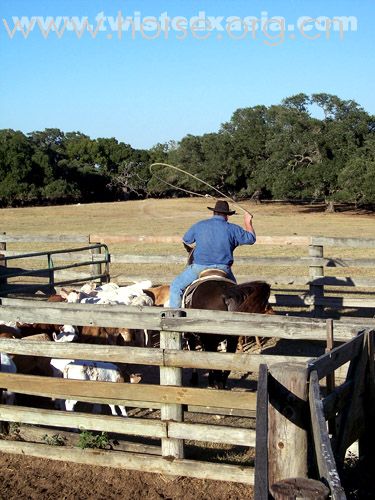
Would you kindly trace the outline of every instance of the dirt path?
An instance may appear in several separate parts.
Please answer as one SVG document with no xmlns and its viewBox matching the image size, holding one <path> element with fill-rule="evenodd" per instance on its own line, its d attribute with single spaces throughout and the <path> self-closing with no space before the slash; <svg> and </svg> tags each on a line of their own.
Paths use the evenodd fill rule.
<svg viewBox="0 0 375 500">
<path fill-rule="evenodd" d="M 136 472 L 103 467 L 90 466 L 14 455 L 0 454 L 0 500 L 14 499 L 63 500 L 67 499 L 76 500 L 96 499 L 115 500 L 175 499 L 194 500 L 237 500 L 253 498 L 252 488 L 247 486 L 238 484 L 185 478 L 180 477 L 173 480 L 164 476 L 142 472 Z"/>
</svg>

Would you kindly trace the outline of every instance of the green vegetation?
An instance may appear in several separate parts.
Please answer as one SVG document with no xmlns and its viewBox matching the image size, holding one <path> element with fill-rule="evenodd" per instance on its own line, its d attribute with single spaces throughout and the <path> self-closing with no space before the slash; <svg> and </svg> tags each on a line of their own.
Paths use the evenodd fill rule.
<svg viewBox="0 0 375 500">
<path fill-rule="evenodd" d="M 51 435 L 45 434 L 42 439 L 45 443 L 46 444 L 52 446 L 64 446 L 66 443 L 66 439 L 65 437 L 60 435 L 61 434 L 55 434 Z"/>
<path fill-rule="evenodd" d="M 108 435 L 106 432 L 102 432 L 99 434 L 94 434 L 89 431 L 82 431 L 79 436 L 79 440 L 77 446 L 82 449 L 89 448 L 107 449 L 110 447 L 110 443 Z"/>
<path fill-rule="evenodd" d="M 353 203 L 357 206 L 375 206 L 375 117 L 370 115 L 354 101 L 323 93 L 308 96 L 302 93 L 284 99 L 280 105 L 265 106 L 261 105 L 236 110 L 229 122 L 223 124 L 218 132 L 198 136 L 188 135 L 178 143 L 158 144 L 149 150 L 137 150 L 113 138 L 101 138 L 94 140 L 78 132 L 65 133 L 57 129 L 48 129 L 24 135 L 21 131 L 0 130 L 0 207 L 110 201 L 154 197 L 181 196 L 181 192 L 150 175 L 149 166 L 154 162 L 168 162 L 179 166 L 220 190 L 238 199 L 253 198 L 293 200 L 323 200 L 329 208 L 335 202 Z M 174 186 L 200 193 L 207 193 L 208 187 L 189 177 L 166 168 L 158 170 L 158 176 Z"/>
</svg>

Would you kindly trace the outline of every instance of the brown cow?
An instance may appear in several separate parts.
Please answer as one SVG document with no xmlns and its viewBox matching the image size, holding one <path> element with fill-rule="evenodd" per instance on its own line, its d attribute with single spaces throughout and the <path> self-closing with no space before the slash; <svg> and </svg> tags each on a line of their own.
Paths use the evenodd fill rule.
<svg viewBox="0 0 375 500">
<path fill-rule="evenodd" d="M 145 289 L 142 291 L 147 295 L 153 300 L 154 306 L 165 306 L 165 304 L 169 301 L 170 291 L 170 286 L 168 285 L 162 285 L 158 286 Z"/>
</svg>

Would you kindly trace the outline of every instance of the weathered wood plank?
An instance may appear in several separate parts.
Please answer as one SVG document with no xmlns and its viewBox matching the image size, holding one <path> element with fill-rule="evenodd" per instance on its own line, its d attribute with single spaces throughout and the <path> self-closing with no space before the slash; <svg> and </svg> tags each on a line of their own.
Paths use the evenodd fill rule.
<svg viewBox="0 0 375 500">
<path fill-rule="evenodd" d="M 26 375 L 0 373 L 0 386 L 16 392 L 63 399 L 74 399 L 81 401 L 80 397 L 92 398 L 96 401 L 102 398 L 107 401 L 112 399 L 118 401 L 129 399 L 136 401 L 148 401 L 166 404 L 188 404 L 202 406 L 214 406 L 226 408 L 241 408 L 251 410 L 255 409 L 256 397 L 255 393 L 244 391 L 214 391 L 207 389 L 140 384 L 116 383 L 72 380 Z"/>
<path fill-rule="evenodd" d="M 191 423 L 163 422 L 156 420 L 118 417 L 107 415 L 98 415 L 76 412 L 72 413 L 60 411 L 31 408 L 19 406 L 1 405 L 2 420 L 27 424 L 74 428 L 138 436 L 161 438 L 168 438 L 184 439 L 247 446 L 251 447 L 255 446 L 255 430 L 239 428 L 224 426 Z"/>
<path fill-rule="evenodd" d="M 329 286 L 334 287 L 366 287 L 368 288 L 375 287 L 375 278 L 350 277 L 336 277 L 326 276 L 322 278 L 315 278 L 313 281 L 314 284 Z M 303 283 L 303 277 L 298 283 L 298 277 L 295 284 L 309 284 L 307 283 Z"/>
<path fill-rule="evenodd" d="M 65 427 L 116 433 L 149 437 L 162 438 L 167 436 L 167 424 L 156 420 L 118 417 L 110 415 L 100 415 L 76 412 L 69 412 L 31 408 L 19 406 L 1 405 L 1 412 L 2 418 L 6 421 L 37 425 L 45 425 L 55 427 Z"/>
<path fill-rule="evenodd" d="M 242 417 L 246 418 L 255 419 L 256 417 L 256 410 L 248 410 L 232 408 L 230 409 L 224 409 L 216 407 L 204 406 L 206 407 L 200 406 L 188 405 L 188 413 L 197 413 L 213 415 L 231 416 L 238 417 Z"/>
<path fill-rule="evenodd" d="M 217 425 L 184 423 L 169 421 L 167 429 L 168 437 L 179 439 L 229 444 L 253 447 L 255 446 L 255 431 L 251 429 L 239 428 Z"/>
<path fill-rule="evenodd" d="M 341 298 L 335 297 L 329 297 L 325 296 L 327 297 L 321 298 L 317 297 L 315 300 L 315 304 L 337 308 L 343 308 L 341 307 L 350 308 L 375 308 L 375 298 L 349 298 L 345 297 Z"/>
<path fill-rule="evenodd" d="M 375 238 L 355 238 L 351 237 L 349 238 L 333 237 L 315 236 L 311 236 L 311 244 L 316 245 L 331 246 L 335 247 L 354 248 L 375 248 Z"/>
<path fill-rule="evenodd" d="M 335 308 L 375 308 L 375 298 L 365 298 L 331 297 L 327 296 L 323 297 L 308 295 L 295 295 L 275 294 L 270 297 L 269 303 L 274 304 L 280 307 L 292 307 L 317 306 L 323 306 Z"/>
<path fill-rule="evenodd" d="M 360 259 L 327 257 L 263 257 L 253 256 L 236 257 L 235 261 L 236 265 L 252 264 L 256 265 L 288 267 L 295 266 L 340 267 L 373 267 L 375 264 L 375 259 L 369 258 Z M 111 254 L 111 262 L 117 264 L 138 264 L 165 263 L 166 256 L 148 255 L 143 255 Z M 185 256 L 172 256 L 168 255 L 168 263 L 183 264 L 187 262 Z"/>
<path fill-rule="evenodd" d="M 94 262 L 98 260 L 102 260 L 104 255 L 96 255 L 94 254 L 90 255 L 90 253 L 69 252 L 69 251 L 65 252 L 61 249 L 61 254 L 55 254 L 53 258 L 54 262 L 61 262 L 70 261 L 77 262 L 86 261 L 90 259 Z M 7 251 L 3 253 L 8 257 L 18 257 L 22 255 L 25 255 L 24 252 L 16 251 Z M 35 261 L 46 260 L 46 255 L 45 254 L 33 256 L 32 260 Z M 19 258 L 20 262 L 23 259 Z M 26 259 L 28 258 L 26 257 L 23 258 Z"/>
<path fill-rule="evenodd" d="M 135 236 L 127 235 L 117 236 L 101 234 L 94 234 L 90 235 L 90 242 L 100 241 L 102 243 L 110 244 L 115 243 L 141 242 L 146 243 L 181 243 L 181 236 Z M 306 236 L 257 236 L 257 245 L 279 245 L 300 246 L 304 246 L 310 244 L 310 237 Z"/>
<path fill-rule="evenodd" d="M 255 483 L 255 497 L 259 500 L 268 500 L 269 496 L 268 475 L 268 369 L 266 364 L 260 364 L 257 392 L 257 405 L 256 430 Z"/>
<path fill-rule="evenodd" d="M 0 240 L 6 242 L 12 243 L 21 242 L 32 243 L 30 242 L 41 243 L 67 242 L 82 243 L 89 243 L 89 235 L 67 234 L 42 234 L 38 235 L 30 234 L 14 234 L 8 233 L 4 235 L 0 235 Z"/>
<path fill-rule="evenodd" d="M 323 378 L 336 370 L 336 369 L 349 361 L 359 354 L 362 350 L 364 338 L 364 331 L 356 337 L 344 344 L 335 348 L 331 351 L 326 353 L 310 363 L 309 364 L 309 370 L 317 372 L 319 379 Z"/>
<path fill-rule="evenodd" d="M 0 450 L 4 453 L 12 453 L 50 459 L 100 466 L 106 466 L 171 475 L 193 477 L 201 479 L 207 479 L 238 482 L 252 485 L 254 481 L 253 468 L 247 467 L 197 461 L 181 460 L 167 460 L 163 458 L 149 455 L 112 451 L 108 451 L 71 449 L 66 447 L 55 447 L 46 445 L 26 443 L 11 441 L 0 441 Z"/>
<path fill-rule="evenodd" d="M 347 405 L 351 396 L 353 388 L 353 381 L 347 381 L 338 387 L 331 393 L 322 400 L 324 411 L 325 419 L 335 418 L 338 413 Z"/>
<path fill-rule="evenodd" d="M 362 339 L 362 349 L 356 356 L 352 358 L 348 372 L 348 380 L 353 380 L 353 391 L 347 405 L 340 414 L 338 420 L 338 427 L 337 436 L 334 441 L 335 445 L 335 454 L 340 466 L 343 462 L 347 448 L 359 438 L 363 435 L 365 424 L 364 411 L 365 413 L 365 403 L 366 373 L 368 362 L 367 342 Z M 369 334 L 367 331 L 363 337 L 367 340 Z"/>
<path fill-rule="evenodd" d="M 312 318 L 301 318 L 285 316 L 265 315 L 255 315 L 247 313 L 229 313 L 221 311 L 216 311 L 215 317 L 211 314 L 215 311 L 210 311 L 211 315 L 207 315 L 207 311 L 194 310 L 193 314 L 189 312 L 193 310 L 186 310 L 187 317 L 181 319 L 177 324 L 177 320 L 164 320 L 161 329 L 168 330 L 204 333 L 210 333 L 214 332 L 219 334 L 270 337 L 274 337 L 288 339 L 325 340 L 325 321 Z M 342 322 L 341 324 L 338 320 L 335 324 L 335 337 L 337 341 L 345 341 L 351 339 L 358 331 L 357 323 L 353 324 Z M 373 320 L 364 319 L 365 326 L 370 326 L 373 322 Z M 230 318 L 229 314 L 234 314 Z"/>
<path fill-rule="evenodd" d="M 71 446 L 77 446 L 80 438 L 80 434 L 74 431 L 65 431 L 60 428 L 56 430 L 47 426 L 37 426 L 25 424 L 21 424 L 17 426 L 17 438 L 22 441 L 27 442 L 46 444 L 46 439 L 50 438 L 52 442 L 55 435 L 65 440 L 66 445 Z M 111 445 L 111 449 L 118 451 L 132 452 L 139 453 L 143 453 L 160 456 L 161 452 L 160 446 L 150 445 L 134 442 L 130 442 L 126 440 L 126 435 L 122 440 L 119 434 L 116 434 L 114 439 L 110 439 Z"/>
<path fill-rule="evenodd" d="M 372 465 L 375 442 L 375 433 L 373 424 L 375 419 L 375 353 L 374 344 L 375 330 L 371 330 L 368 335 L 366 348 L 368 357 L 368 363 L 366 373 L 364 404 L 364 429 L 362 435 L 359 439 L 358 444 L 359 457 L 362 464 L 369 469 Z"/>
<path fill-rule="evenodd" d="M 172 436 L 168 432 L 168 436 L 162 440 L 162 456 L 167 457 L 172 457 L 180 459 L 184 457 L 184 445 L 183 440 Z M 168 386 L 173 386 L 182 387 L 182 369 L 178 367 L 170 367 L 160 366 L 160 384 Z M 177 332 L 162 332 L 160 334 L 160 347 L 164 350 L 173 349 L 182 350 L 182 334 Z M 170 404 L 164 404 L 161 408 L 161 417 L 162 421 L 168 421 L 183 422 L 183 412 L 182 405 Z M 169 316 L 175 315 L 179 318 L 182 314 L 182 311 L 170 311 L 165 313 Z"/>
<path fill-rule="evenodd" d="M 270 365 L 281 362 L 292 362 L 296 360 L 307 363 L 311 358 L 300 356 L 286 356 L 243 353 L 220 353 L 183 351 L 168 349 L 125 347 L 62 343 L 47 342 L 43 343 L 38 343 L 25 339 L 0 339 L 0 351 L 12 354 L 17 354 L 50 357 L 55 358 L 76 359 L 122 363 L 127 363 L 156 366 L 191 368 L 198 368 L 232 370 L 246 372 L 250 371 L 257 372 L 260 363 L 265 363 Z"/>
<path fill-rule="evenodd" d="M 151 348 L 106 346 L 107 345 L 80 344 L 45 342 L 35 342 L 27 340 L 27 337 L 21 340 L 0 339 L 0 351 L 12 354 L 17 354 L 69 359 L 73 359 L 110 362 L 119 363 L 128 363 L 157 366 L 163 366 L 163 350 Z"/>
<path fill-rule="evenodd" d="M 280 480 L 295 477 L 307 477 L 308 467 L 308 434 L 307 409 L 308 405 L 307 382 L 307 368 L 300 364 L 283 364 L 271 366 L 269 370 L 269 403 L 268 416 L 269 420 L 268 435 L 269 487 Z"/>
<path fill-rule="evenodd" d="M 343 488 L 342 488 L 333 453 L 324 415 L 322 401 L 320 397 L 318 373 L 315 370 L 310 373 L 309 396 L 309 401 L 311 417 L 311 421 L 314 439 L 315 453 L 319 471 L 320 478 L 325 480 L 331 489 L 331 495 L 334 500 L 345 500 L 346 498 Z"/>
<path fill-rule="evenodd" d="M 271 257 L 245 256 L 243 257 L 236 257 L 236 265 L 246 264 L 278 266 L 298 266 L 319 265 L 323 265 L 329 260 L 327 259 L 311 257 Z M 158 255 L 144 255 L 122 254 L 111 254 L 111 262 L 117 264 L 146 264 L 165 263 L 167 257 L 169 263 L 186 264 L 186 256 L 180 256 L 170 255 L 166 256 Z"/>
<path fill-rule="evenodd" d="M 300 356 L 288 356 L 240 353 L 233 354 L 231 353 L 215 353 L 195 351 L 166 351 L 164 355 L 164 363 L 168 366 L 180 366 L 186 368 L 193 368 L 218 369 L 243 372 L 258 372 L 259 366 L 262 363 L 270 365 L 282 362 L 292 362 L 296 361 L 307 363 L 311 358 Z"/>
</svg>

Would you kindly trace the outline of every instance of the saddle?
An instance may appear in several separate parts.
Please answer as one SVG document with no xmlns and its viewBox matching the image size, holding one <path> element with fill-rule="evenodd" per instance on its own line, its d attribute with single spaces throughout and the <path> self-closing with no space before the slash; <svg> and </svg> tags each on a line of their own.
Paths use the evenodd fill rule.
<svg viewBox="0 0 375 500">
<path fill-rule="evenodd" d="M 209 268 L 204 270 L 200 273 L 199 278 L 195 280 L 186 288 L 182 298 L 182 307 L 189 308 L 192 302 L 193 296 L 197 288 L 203 283 L 207 281 L 213 280 L 218 281 L 224 281 L 232 284 L 236 284 L 233 280 L 229 279 L 227 274 L 222 270 L 213 268 Z"/>
</svg>

